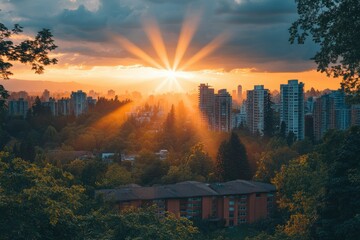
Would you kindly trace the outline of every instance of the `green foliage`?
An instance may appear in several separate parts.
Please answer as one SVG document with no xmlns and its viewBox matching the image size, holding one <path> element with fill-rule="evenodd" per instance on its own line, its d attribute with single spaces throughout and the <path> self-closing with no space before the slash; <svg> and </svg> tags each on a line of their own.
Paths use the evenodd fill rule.
<svg viewBox="0 0 360 240">
<path fill-rule="evenodd" d="M 83 197 L 84 188 L 72 183 L 73 179 L 71 175 L 49 165 L 42 168 L 17 158 L 10 157 L 7 153 L 0 152 L 0 210 L 1 213 L 0 224 L 1 239 L 76 239 L 80 232 L 77 211 L 82 205 L 81 200 Z"/>
<path fill-rule="evenodd" d="M 288 239 L 357 239 L 359 227 L 360 203 L 359 205 L 360 193 L 359 185 L 360 181 L 360 127 L 354 127 L 345 132 L 337 131 L 331 131 L 327 133 L 323 140 L 322 144 L 316 147 L 315 151 L 309 153 L 283 164 L 280 171 L 278 171 L 272 181 L 276 186 L 278 190 L 277 201 L 284 223 L 279 225 L 275 234 L 271 234 L 265 238 L 272 239 L 277 239 L 277 235 L 280 234 Z M 264 233 L 256 238 L 257 240 L 268 235 Z M 309 150 L 305 141 L 303 148 Z"/>
<path fill-rule="evenodd" d="M 286 210 L 290 217 L 284 228 L 285 233 L 290 236 L 303 236 L 303 239 L 309 239 L 310 235 L 310 226 L 314 223 L 317 218 L 316 210 L 319 206 L 318 198 L 324 191 L 324 183 L 327 178 L 326 168 L 325 164 L 321 162 L 319 155 L 315 154 L 305 155 L 293 160 L 287 165 L 282 167 L 280 172 L 274 177 L 273 182 L 278 190 L 278 205 L 280 209 Z"/>
<path fill-rule="evenodd" d="M 257 170 L 254 177 L 255 180 L 260 181 L 266 182 L 270 183 L 271 179 L 274 178 L 275 174 L 280 170 L 282 166 L 287 164 L 291 161 L 290 160 L 295 158 L 299 155 L 294 151 L 289 148 L 290 147 L 284 146 L 286 147 L 282 147 L 264 152 L 262 153 L 260 158 L 257 164 Z"/>
<path fill-rule="evenodd" d="M 318 67 L 318 71 L 325 72 L 328 76 L 343 77 L 342 85 L 349 91 L 354 91 L 359 97 L 360 89 L 359 77 L 360 69 L 360 46 L 358 40 L 360 37 L 360 26 L 358 9 L 360 8 L 360 2 L 356 0 L 296 0 L 299 17 L 292 25 L 290 29 L 290 42 L 293 43 L 296 41 L 301 44 L 304 43 L 306 38 L 311 35 L 314 42 L 320 44 L 320 49 L 313 58 Z"/>
<path fill-rule="evenodd" d="M 130 209 L 121 214 L 118 220 L 118 223 L 114 230 L 114 237 L 111 239 L 138 239 L 151 240 L 155 239 L 162 240 L 186 240 L 195 239 L 199 231 L 193 225 L 191 221 L 185 218 L 176 218 L 173 214 L 169 213 L 164 217 L 157 216 L 155 207 L 145 209 Z"/>
<path fill-rule="evenodd" d="M 118 187 L 122 185 L 129 184 L 133 182 L 131 175 L 132 174 L 123 167 L 118 164 L 115 163 L 108 166 L 104 177 L 101 181 L 99 185 L 103 188 L 114 188 Z"/>
<path fill-rule="evenodd" d="M 205 152 L 204 147 L 202 144 L 198 144 L 194 146 L 193 146 L 189 155 L 186 160 L 187 163 L 191 170 L 191 171 L 194 175 L 201 176 L 205 178 L 207 178 L 211 172 L 213 172 L 214 165 L 212 160 L 210 156 Z"/>
</svg>

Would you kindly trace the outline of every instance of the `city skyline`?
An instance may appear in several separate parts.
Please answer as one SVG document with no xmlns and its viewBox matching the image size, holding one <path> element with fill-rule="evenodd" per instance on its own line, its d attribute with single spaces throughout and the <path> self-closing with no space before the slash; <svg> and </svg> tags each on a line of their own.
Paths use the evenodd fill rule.
<svg viewBox="0 0 360 240">
<path fill-rule="evenodd" d="M 249 90 L 254 85 L 264 85 L 271 90 L 278 89 L 279 85 L 289 79 L 298 79 L 305 83 L 305 90 L 313 87 L 317 89 L 338 89 L 340 79 L 328 79 L 325 75 L 315 72 L 315 65 L 310 59 L 317 49 L 316 45 L 312 43 L 301 45 L 290 45 L 288 41 L 289 36 L 288 29 L 296 13 L 296 7 L 294 1 L 277 1 L 276 5 L 269 1 L 202 1 L 153 1 L 147 0 L 125 1 L 66 1 L 59 3 L 37 0 L 34 4 L 19 3 L 22 1 L 12 1 L 0 3 L 1 15 L 7 19 L 4 23 L 9 26 L 18 23 L 24 27 L 25 32 L 17 36 L 16 40 L 25 39 L 32 36 L 43 27 L 50 29 L 59 48 L 51 55 L 60 61 L 57 65 L 47 67 L 44 75 L 34 75 L 27 65 L 14 64 L 14 78 L 28 80 L 45 80 L 61 82 L 75 81 L 82 84 L 101 85 L 110 88 L 123 88 L 136 89 L 146 94 L 169 92 L 188 92 L 196 89 L 199 83 L 206 82 L 219 89 L 223 86 L 233 90 L 239 83 Z M 36 13 L 39 8 L 45 8 L 49 11 L 41 17 Z M 121 17 L 115 18 L 118 13 L 123 13 Z"/>
</svg>

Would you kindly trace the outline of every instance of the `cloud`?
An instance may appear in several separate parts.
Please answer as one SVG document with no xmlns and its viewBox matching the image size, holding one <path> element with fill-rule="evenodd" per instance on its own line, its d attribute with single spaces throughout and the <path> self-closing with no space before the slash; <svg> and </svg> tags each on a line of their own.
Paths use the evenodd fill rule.
<svg viewBox="0 0 360 240">
<path fill-rule="evenodd" d="M 0 4 L 1 11 L 0 15 L 6 24 L 20 23 L 28 31 L 37 32 L 43 27 L 51 29 L 59 46 L 59 51 L 71 56 L 76 53 L 76 59 L 72 63 L 79 59 L 85 64 L 100 64 L 96 59 L 100 59 L 107 63 L 118 63 L 112 59 L 120 58 L 118 60 L 130 59 L 134 60 L 134 57 L 113 40 L 114 36 L 123 36 L 133 42 L 152 56 L 155 55 L 143 28 L 143 22 L 151 18 L 156 20 L 159 24 L 171 57 L 175 49 L 184 19 L 189 17 L 187 13 L 189 9 L 198 14 L 202 13 L 201 21 L 198 29 L 185 56 L 189 58 L 216 37 L 226 31 L 231 33 L 231 39 L 212 54 L 197 64 L 194 68 L 208 67 L 230 69 L 243 68 L 254 68 L 260 71 L 301 71 L 313 68 L 313 64 L 309 59 L 313 56 L 317 49 L 316 45 L 310 43 L 306 45 L 290 45 L 288 41 L 289 36 L 288 29 L 296 17 L 296 6 L 294 0 L 51 0 L 10 0 Z M 107 58 L 112 61 L 103 60 Z"/>
</svg>

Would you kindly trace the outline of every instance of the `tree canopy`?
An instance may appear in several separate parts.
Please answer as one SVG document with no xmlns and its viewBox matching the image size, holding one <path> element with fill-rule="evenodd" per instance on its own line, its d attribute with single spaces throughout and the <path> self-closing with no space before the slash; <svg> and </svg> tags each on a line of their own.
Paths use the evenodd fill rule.
<svg viewBox="0 0 360 240">
<path fill-rule="evenodd" d="M 17 44 L 10 40 L 13 36 L 23 32 L 21 25 L 15 24 L 13 28 L 9 29 L 2 23 L 0 23 L 0 73 L 4 79 L 8 79 L 10 75 L 14 74 L 9 70 L 13 66 L 9 61 L 18 61 L 22 63 L 27 63 L 31 64 L 31 69 L 35 71 L 35 73 L 41 74 L 44 70 L 44 66 L 54 64 L 56 64 L 58 60 L 55 58 L 51 58 L 47 55 L 58 47 L 54 43 L 53 36 L 49 29 L 44 29 L 38 32 L 33 40 L 25 40 Z"/>
<path fill-rule="evenodd" d="M 297 4 L 297 9 L 299 17 L 292 25 L 290 29 L 290 43 L 297 42 L 301 44 L 305 42 L 306 38 L 311 35 L 314 42 L 320 45 L 320 50 L 314 55 L 313 59 L 317 65 L 318 71 L 325 72 L 328 76 L 339 77 L 343 77 L 342 85 L 346 90 L 357 93 L 358 97 L 360 94 L 360 84 L 359 80 L 360 66 L 360 16 L 359 12 L 360 5 L 360 1 L 356 0 L 295 0 Z"/>
</svg>

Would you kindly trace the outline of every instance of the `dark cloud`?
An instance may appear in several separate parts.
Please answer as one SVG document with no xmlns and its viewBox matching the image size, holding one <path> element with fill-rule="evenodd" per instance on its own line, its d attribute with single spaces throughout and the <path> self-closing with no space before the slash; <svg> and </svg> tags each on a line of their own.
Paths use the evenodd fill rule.
<svg viewBox="0 0 360 240">
<path fill-rule="evenodd" d="M 225 31 L 230 32 L 232 37 L 228 42 L 207 58 L 200 65 L 231 69 L 235 68 L 252 67 L 262 71 L 289 71 L 306 70 L 313 67 L 312 62 L 308 60 L 313 56 L 317 48 L 314 44 L 300 45 L 290 45 L 288 41 L 289 36 L 288 29 L 296 17 L 296 6 L 294 0 L 50 0 L 10 0 L 6 3 L 0 3 L 0 8 L 4 9 L 0 14 L 4 18 L 6 23 L 13 23 L 18 22 L 28 29 L 36 31 L 44 27 L 51 29 L 59 43 L 59 50 L 66 53 L 77 53 L 84 57 L 115 58 L 126 58 L 133 57 L 112 40 L 113 35 L 122 35 L 135 43 L 141 48 L 154 55 L 141 23 L 151 18 L 156 20 L 160 25 L 161 30 L 171 54 L 174 50 L 184 18 L 189 18 L 188 11 L 202 15 L 200 24 L 186 56 L 189 57 L 214 38 Z M 60 44 L 66 44 L 62 48 Z"/>
</svg>

